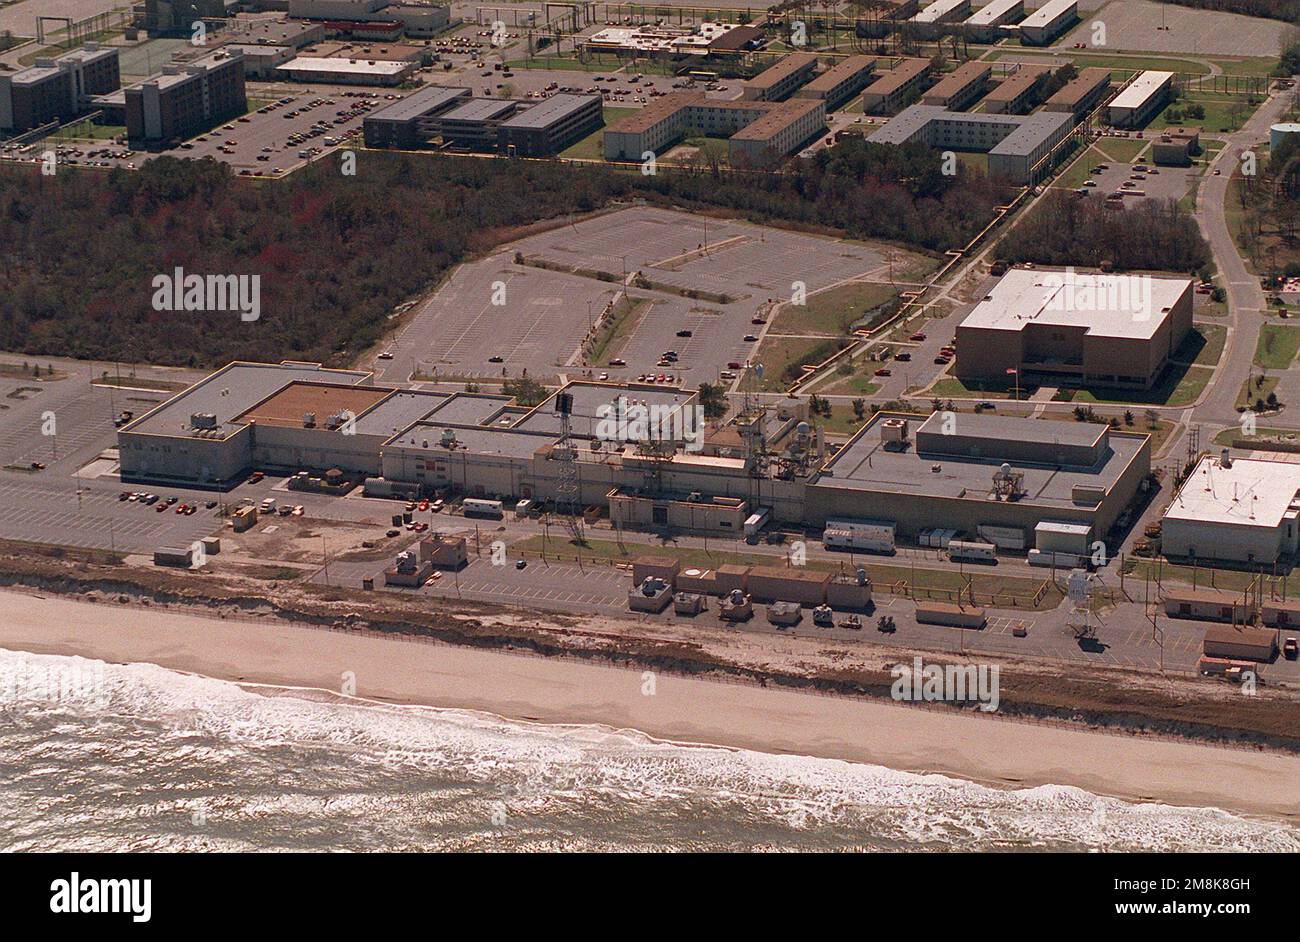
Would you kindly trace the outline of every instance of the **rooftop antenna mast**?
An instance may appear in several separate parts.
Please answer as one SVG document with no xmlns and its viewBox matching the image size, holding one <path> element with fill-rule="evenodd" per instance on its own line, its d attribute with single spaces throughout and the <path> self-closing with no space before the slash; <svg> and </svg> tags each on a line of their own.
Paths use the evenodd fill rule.
<svg viewBox="0 0 1300 942">
<path fill-rule="evenodd" d="M 560 437 L 552 451 L 552 457 L 560 462 L 557 489 L 556 505 L 565 525 L 575 540 L 583 540 L 579 473 L 576 448 L 571 437 L 571 417 L 573 405 L 573 394 L 562 391 L 555 396 L 555 411 L 560 419 Z"/>
</svg>

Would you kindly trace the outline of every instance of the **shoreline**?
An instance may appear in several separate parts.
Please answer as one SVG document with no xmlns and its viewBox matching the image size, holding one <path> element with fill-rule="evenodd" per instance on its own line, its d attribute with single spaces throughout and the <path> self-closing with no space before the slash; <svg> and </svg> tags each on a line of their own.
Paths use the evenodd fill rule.
<svg viewBox="0 0 1300 942">
<path fill-rule="evenodd" d="M 115 663 L 142 663 L 243 685 L 249 692 L 329 695 L 337 702 L 412 705 L 476 711 L 515 721 L 560 725 L 595 725 L 636 731 L 659 741 L 838 759 L 916 773 L 935 773 L 1006 789 L 1062 784 L 1129 801 L 1214 808 L 1295 823 L 1300 817 L 1294 783 L 1300 782 L 1300 757 L 1057 727 L 883 702 L 820 695 L 527 655 L 328 631 L 278 622 L 213 618 L 169 611 L 111 609 L 100 604 L 5 590 L 0 591 L 0 648 L 44 654 L 75 655 Z M 346 671 L 355 675 L 355 699 L 338 692 Z M 642 692 L 652 676 L 655 694 Z"/>
</svg>

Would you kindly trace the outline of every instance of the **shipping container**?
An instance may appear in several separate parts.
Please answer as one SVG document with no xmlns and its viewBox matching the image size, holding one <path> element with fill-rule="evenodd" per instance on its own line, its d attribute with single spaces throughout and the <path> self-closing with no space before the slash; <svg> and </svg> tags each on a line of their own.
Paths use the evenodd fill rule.
<svg viewBox="0 0 1300 942">
<path fill-rule="evenodd" d="M 976 534 L 981 540 L 991 543 L 1000 548 L 1011 550 L 1025 550 L 1026 542 L 1024 528 L 993 525 L 981 525 L 976 527 Z"/>
</svg>

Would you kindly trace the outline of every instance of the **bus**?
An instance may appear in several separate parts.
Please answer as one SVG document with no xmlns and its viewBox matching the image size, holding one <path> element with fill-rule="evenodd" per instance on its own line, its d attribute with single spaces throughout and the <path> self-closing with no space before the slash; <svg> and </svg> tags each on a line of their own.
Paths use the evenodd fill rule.
<svg viewBox="0 0 1300 942">
<path fill-rule="evenodd" d="M 462 509 L 464 517 L 477 517 L 501 520 L 505 516 L 502 502 L 498 500 L 491 500 L 467 498 L 462 501 Z"/>
<path fill-rule="evenodd" d="M 717 82 L 719 77 L 717 73 L 712 71 L 698 70 L 692 70 L 687 72 L 687 77 L 692 80 L 697 82 L 710 83 Z"/>
</svg>

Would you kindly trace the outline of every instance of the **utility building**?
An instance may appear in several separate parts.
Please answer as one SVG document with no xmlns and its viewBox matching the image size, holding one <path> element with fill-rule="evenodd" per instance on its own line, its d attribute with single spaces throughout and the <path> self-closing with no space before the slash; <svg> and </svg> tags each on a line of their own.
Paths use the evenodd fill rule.
<svg viewBox="0 0 1300 942">
<path fill-rule="evenodd" d="M 1166 556 L 1269 565 L 1296 553 L 1300 531 L 1300 465 L 1288 462 L 1260 459 L 1231 458 L 1226 454 L 1203 457 L 1169 506 L 1162 520 L 1161 549 Z"/>
</svg>

